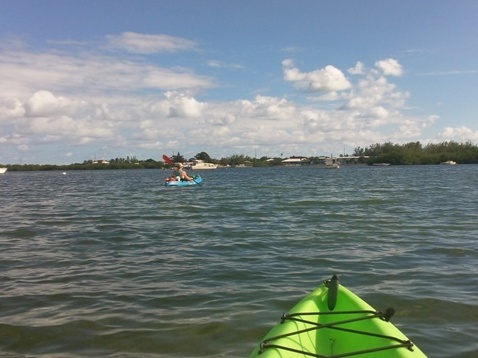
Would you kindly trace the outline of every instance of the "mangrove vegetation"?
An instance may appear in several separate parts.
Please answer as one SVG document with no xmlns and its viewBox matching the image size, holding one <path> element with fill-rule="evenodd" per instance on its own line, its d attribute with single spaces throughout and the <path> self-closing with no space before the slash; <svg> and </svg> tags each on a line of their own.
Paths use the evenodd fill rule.
<svg viewBox="0 0 478 358">
<path fill-rule="evenodd" d="M 375 163 L 387 163 L 391 165 L 432 165 L 451 160 L 459 164 L 478 164 L 478 146 L 468 141 L 463 143 L 452 141 L 448 141 L 440 143 L 423 145 L 419 142 L 412 142 L 404 144 L 396 144 L 389 142 L 381 144 L 379 143 L 371 145 L 367 148 L 356 147 L 352 153 L 340 155 L 345 163 L 371 165 Z M 82 163 L 78 163 L 63 165 L 41 164 L 5 164 L 9 171 L 88 170 L 129 169 L 166 169 L 172 167 L 161 160 L 150 159 L 142 160 L 129 156 L 125 158 L 115 158 L 99 161 L 86 160 Z M 197 159 L 225 166 L 245 166 L 258 167 L 283 165 L 284 158 L 273 158 L 267 157 L 255 158 L 241 154 L 236 154 L 218 159 L 211 158 L 205 151 L 199 153 L 193 158 L 186 158 L 179 153 L 171 157 L 174 162 L 185 162 Z M 304 159 L 303 164 L 323 164 L 326 156 L 315 156 L 313 157 L 295 157 Z M 349 157 L 354 160 L 344 160 Z"/>
</svg>

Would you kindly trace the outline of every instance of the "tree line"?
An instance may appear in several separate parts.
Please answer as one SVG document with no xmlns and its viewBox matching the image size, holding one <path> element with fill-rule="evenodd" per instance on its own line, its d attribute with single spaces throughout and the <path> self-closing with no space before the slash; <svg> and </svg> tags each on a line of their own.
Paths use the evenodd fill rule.
<svg viewBox="0 0 478 358">
<path fill-rule="evenodd" d="M 450 160 L 452 160 L 460 164 L 478 164 L 478 147 L 469 141 L 463 143 L 452 141 L 437 143 L 430 143 L 424 146 L 419 142 L 411 142 L 399 145 L 389 142 L 381 144 L 374 144 L 366 148 L 356 148 L 353 155 L 360 156 L 369 157 L 365 162 L 369 164 L 384 162 L 394 165 L 414 165 L 437 164 Z"/>
<path fill-rule="evenodd" d="M 478 164 L 478 146 L 468 142 L 461 143 L 453 141 L 447 141 L 440 143 L 423 145 L 419 142 L 412 142 L 404 144 L 396 144 L 389 142 L 381 144 L 379 143 L 371 145 L 367 148 L 356 147 L 352 156 L 359 157 L 355 162 L 363 164 L 386 163 L 393 165 L 414 165 L 437 164 L 451 159 L 459 164 Z M 87 170 L 128 169 L 166 169 L 172 167 L 161 160 L 148 159 L 144 160 L 129 157 L 109 159 L 108 163 L 89 160 L 79 163 L 65 165 L 37 164 L 20 164 L 6 165 L 9 171 Z M 267 157 L 255 158 L 241 154 L 236 154 L 218 159 L 211 158 L 205 151 L 199 153 L 193 158 L 188 159 L 179 153 L 170 157 L 175 162 L 185 162 L 195 159 L 226 166 L 252 166 L 256 167 L 273 166 L 281 166 L 283 158 L 271 158 Z M 309 164 L 323 164 L 325 157 L 307 157 L 305 162 Z"/>
</svg>

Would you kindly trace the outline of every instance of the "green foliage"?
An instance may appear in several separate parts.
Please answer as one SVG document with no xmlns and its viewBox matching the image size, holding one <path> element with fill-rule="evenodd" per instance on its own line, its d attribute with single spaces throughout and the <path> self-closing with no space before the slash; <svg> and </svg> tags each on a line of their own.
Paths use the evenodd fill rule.
<svg viewBox="0 0 478 358">
<path fill-rule="evenodd" d="M 470 142 L 460 143 L 453 141 L 438 143 L 432 143 L 424 146 L 419 142 L 412 142 L 401 145 L 389 142 L 372 144 L 367 148 L 356 147 L 352 155 L 361 157 L 357 163 L 389 163 L 393 165 L 411 165 L 438 164 L 448 160 L 452 160 L 460 164 L 478 164 L 478 147 Z M 108 163 L 86 160 L 82 163 L 77 163 L 66 165 L 53 165 L 21 164 L 6 165 L 9 171 L 46 171 L 59 170 L 63 171 L 72 170 L 97 170 L 120 169 L 156 169 L 169 168 L 170 166 L 162 161 L 157 161 L 153 159 L 139 160 L 135 156 L 127 158 L 118 158 L 110 159 Z M 241 154 L 237 154 L 217 160 L 212 158 L 205 152 L 199 152 L 195 158 L 225 166 L 250 166 L 261 167 L 282 165 L 282 158 L 275 158 L 271 159 L 265 156 L 257 159 Z M 319 157 L 310 157 L 308 161 L 312 164 L 322 164 L 324 160 Z M 174 162 L 185 162 L 184 158 L 179 152 L 171 157 Z"/>
<path fill-rule="evenodd" d="M 171 158 L 174 163 L 182 163 L 186 161 L 186 160 L 178 151 L 177 155 L 173 155 Z"/>
<path fill-rule="evenodd" d="M 145 161 L 138 160 L 134 157 L 128 159 L 122 158 L 111 159 L 108 164 L 104 163 L 94 162 L 90 160 L 85 161 L 82 163 L 77 163 L 66 165 L 52 165 L 48 164 L 46 165 L 30 164 L 20 165 L 16 164 L 12 165 L 7 165 L 8 171 L 55 171 L 53 170 L 61 171 L 84 170 L 97 170 L 120 169 L 161 169 L 165 167 L 163 162 L 154 161 L 152 158 Z"/>
<path fill-rule="evenodd" d="M 435 144 L 427 144 L 424 148 L 420 142 L 412 142 L 401 145 L 390 143 L 378 144 L 372 144 L 369 148 L 365 149 L 359 147 L 355 149 L 355 155 L 359 155 L 369 156 L 368 162 L 369 164 L 382 162 L 386 162 L 395 165 L 438 164 L 445 161 L 450 160 L 463 164 L 478 164 L 478 147 L 470 142 L 460 143 L 452 141 Z"/>
<path fill-rule="evenodd" d="M 226 158 L 222 158 L 221 161 L 222 163 L 226 163 L 226 165 L 235 166 L 241 165 L 245 165 L 249 163 L 252 163 L 253 159 L 253 158 L 243 155 L 233 155 L 231 156 Z"/>
<path fill-rule="evenodd" d="M 214 162 L 214 160 L 210 158 L 210 156 L 204 151 L 197 154 L 196 154 L 195 158 L 199 160 L 203 160 L 205 162 Z"/>
</svg>

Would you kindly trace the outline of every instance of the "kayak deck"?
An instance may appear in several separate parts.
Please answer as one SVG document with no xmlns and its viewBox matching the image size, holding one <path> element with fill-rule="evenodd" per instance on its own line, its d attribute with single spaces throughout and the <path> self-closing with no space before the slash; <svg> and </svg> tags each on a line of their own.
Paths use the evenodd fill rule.
<svg viewBox="0 0 478 358">
<path fill-rule="evenodd" d="M 252 352 L 251 357 L 344 357 L 358 356 L 363 357 L 426 357 L 405 335 L 389 321 L 394 312 L 392 308 L 383 312 L 377 311 L 360 298 L 338 283 L 338 278 L 334 274 L 332 280 L 326 281 L 292 308 L 266 336 L 262 342 Z"/>
</svg>

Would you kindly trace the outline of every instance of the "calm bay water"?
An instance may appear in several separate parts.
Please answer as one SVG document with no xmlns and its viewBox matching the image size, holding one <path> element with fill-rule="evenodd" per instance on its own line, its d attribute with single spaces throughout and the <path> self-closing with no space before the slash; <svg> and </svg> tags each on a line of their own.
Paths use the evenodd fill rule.
<svg viewBox="0 0 478 358">
<path fill-rule="evenodd" d="M 160 185 L 168 172 L 155 170 L 50 172 L 8 172 L 0 177 L 0 355 L 4 357 L 246 357 L 282 314 L 323 280 L 336 273 L 342 283 L 378 309 L 394 307 L 397 312 L 392 321 L 430 357 L 478 357 L 478 166 L 355 167 L 327 170 L 319 167 L 228 169 L 201 172 L 205 181 L 201 187 L 165 188 Z"/>
</svg>

